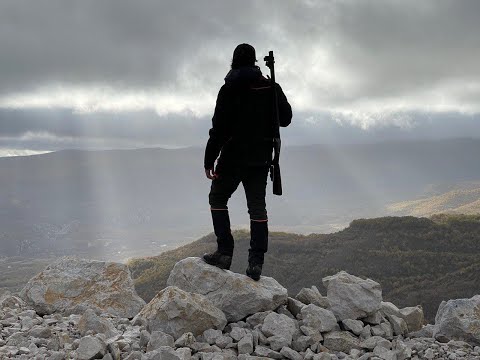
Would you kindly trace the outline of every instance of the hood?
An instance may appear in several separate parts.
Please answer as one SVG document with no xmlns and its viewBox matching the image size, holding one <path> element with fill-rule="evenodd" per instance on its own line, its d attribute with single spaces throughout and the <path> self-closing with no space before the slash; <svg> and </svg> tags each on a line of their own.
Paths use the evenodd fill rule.
<svg viewBox="0 0 480 360">
<path fill-rule="evenodd" d="M 225 83 L 231 85 L 247 85 L 257 80 L 262 77 L 262 72 L 258 66 L 250 66 L 246 67 L 242 67 L 235 69 L 230 70 L 228 74 L 226 75 L 225 79 Z"/>
</svg>

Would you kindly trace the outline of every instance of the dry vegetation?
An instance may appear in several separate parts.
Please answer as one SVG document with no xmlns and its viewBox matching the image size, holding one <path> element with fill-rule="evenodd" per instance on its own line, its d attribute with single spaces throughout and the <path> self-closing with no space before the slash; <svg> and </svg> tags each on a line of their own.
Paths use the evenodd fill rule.
<svg viewBox="0 0 480 360">
<path fill-rule="evenodd" d="M 344 270 L 356 275 L 372 278 L 382 284 L 385 299 L 401 306 L 423 305 L 428 319 L 431 323 L 441 300 L 470 296 L 480 293 L 480 216 L 440 215 L 431 219 L 410 217 L 391 217 L 355 220 L 344 230 L 334 234 L 323 235 L 313 234 L 306 236 L 283 233 L 271 233 L 270 247 L 266 261 L 264 274 L 275 278 L 289 290 L 290 295 L 294 295 L 303 287 L 316 285 L 325 293 L 321 281 L 322 277 Z M 215 238 L 210 235 L 195 242 L 155 257 L 133 260 L 129 263 L 139 294 L 147 301 L 166 285 L 167 276 L 177 260 L 190 256 L 199 256 L 215 247 Z M 247 261 L 248 232 L 235 232 L 236 248 L 232 270 L 244 274 Z"/>
<path fill-rule="evenodd" d="M 443 194 L 437 195 L 423 199 L 401 202 L 390 205 L 386 208 L 394 214 L 404 215 L 421 216 L 430 216 L 434 214 L 443 213 L 470 214 L 480 214 L 480 187 L 473 189 L 459 189 L 450 191 Z"/>
</svg>

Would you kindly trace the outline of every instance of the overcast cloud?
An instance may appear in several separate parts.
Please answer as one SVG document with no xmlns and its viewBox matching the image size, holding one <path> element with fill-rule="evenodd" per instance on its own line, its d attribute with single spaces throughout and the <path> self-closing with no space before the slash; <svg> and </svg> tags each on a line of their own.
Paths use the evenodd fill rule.
<svg viewBox="0 0 480 360">
<path fill-rule="evenodd" d="M 43 150 L 70 147 L 100 148 L 104 147 L 175 146 L 197 145 L 204 142 L 217 92 L 229 67 L 232 52 L 237 43 L 248 42 L 256 47 L 259 60 L 272 48 L 277 55 L 277 77 L 293 106 L 297 129 L 290 132 L 291 143 L 335 141 L 335 136 L 362 136 L 390 131 L 429 133 L 428 128 L 441 127 L 438 134 L 453 130 L 452 136 L 478 135 L 478 114 L 480 110 L 480 36 L 480 2 L 473 0 L 383 0 L 293 1 L 281 0 L 259 1 L 198 0 L 192 1 L 65 0 L 0 1 L 0 148 L 31 149 Z M 333 134 L 329 139 L 323 135 L 325 129 Z M 260 68 L 266 73 L 263 61 L 259 61 Z"/>
</svg>

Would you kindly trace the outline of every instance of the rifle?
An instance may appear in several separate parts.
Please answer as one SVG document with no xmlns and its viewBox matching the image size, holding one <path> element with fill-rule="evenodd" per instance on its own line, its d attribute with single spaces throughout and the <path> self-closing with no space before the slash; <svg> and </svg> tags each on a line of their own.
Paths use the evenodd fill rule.
<svg viewBox="0 0 480 360">
<path fill-rule="evenodd" d="M 269 55 L 264 57 L 264 61 L 266 62 L 266 66 L 270 69 L 270 77 L 272 89 L 273 122 L 273 145 L 274 155 L 270 169 L 270 177 L 272 181 L 273 193 L 275 195 L 282 195 L 282 189 L 281 176 L 279 162 L 280 152 L 281 148 L 280 129 L 278 107 L 278 103 L 276 87 L 274 65 L 275 62 L 274 59 L 273 51 L 269 51 Z"/>
</svg>

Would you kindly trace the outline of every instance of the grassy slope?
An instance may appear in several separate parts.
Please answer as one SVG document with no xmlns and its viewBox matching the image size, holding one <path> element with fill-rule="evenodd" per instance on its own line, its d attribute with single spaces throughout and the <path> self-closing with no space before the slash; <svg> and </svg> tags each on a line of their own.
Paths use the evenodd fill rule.
<svg viewBox="0 0 480 360">
<path fill-rule="evenodd" d="M 320 280 L 325 276 L 344 270 L 356 275 L 372 278 L 382 285 L 385 300 L 391 301 L 400 306 L 423 305 L 428 320 L 432 322 L 440 301 L 452 298 L 469 297 L 480 293 L 480 255 L 478 248 L 480 241 L 480 216 L 437 216 L 432 219 L 408 217 L 390 217 L 353 221 L 349 228 L 337 233 L 325 235 L 314 234 L 306 236 L 283 233 L 272 233 L 264 271 L 264 275 L 273 276 L 294 295 L 303 287 L 315 285 L 325 292 Z M 165 286 L 168 275 L 176 261 L 189 256 L 198 256 L 215 248 L 215 238 L 210 235 L 183 247 L 153 257 L 133 260 L 129 263 L 139 294 L 147 301 Z M 232 270 L 244 274 L 249 239 L 247 231 L 235 232 L 236 247 Z"/>
<path fill-rule="evenodd" d="M 474 189 L 462 189 L 449 191 L 443 194 L 437 195 L 424 199 L 400 202 L 388 206 L 388 210 L 396 214 L 418 216 L 430 216 L 437 213 L 443 213 L 447 212 L 451 213 L 472 214 L 480 214 L 480 188 L 476 188 Z"/>
</svg>

